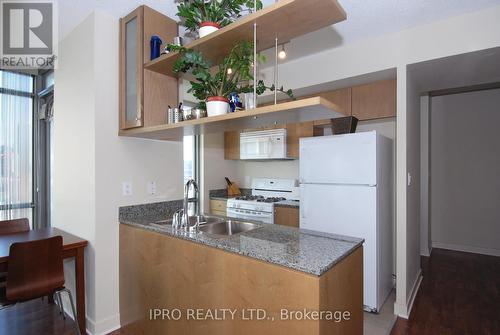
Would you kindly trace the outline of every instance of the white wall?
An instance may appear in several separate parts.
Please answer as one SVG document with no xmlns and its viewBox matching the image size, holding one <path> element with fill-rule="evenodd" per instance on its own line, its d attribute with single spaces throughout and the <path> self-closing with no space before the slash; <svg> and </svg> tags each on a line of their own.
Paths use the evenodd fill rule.
<svg viewBox="0 0 500 335">
<path fill-rule="evenodd" d="M 407 96 L 406 65 L 423 61 L 500 46 L 500 19 L 500 5 L 487 9 L 458 16 L 375 38 L 368 39 L 291 61 L 280 66 L 280 81 L 284 86 L 294 89 L 312 86 L 397 67 L 398 86 L 397 91 L 397 249 L 397 293 L 395 307 L 395 313 L 403 317 L 408 317 L 413 288 L 418 279 L 419 269 L 419 224 L 417 210 L 420 206 L 419 185 L 406 187 L 407 172 L 412 172 L 418 184 L 419 159 L 414 152 L 419 146 L 419 136 L 415 135 L 420 127 L 420 119 L 415 115 L 407 117 Z M 261 77 L 272 79 L 272 69 L 267 69 Z M 416 97 L 421 92 L 415 92 Z M 410 101 L 416 101 L 410 96 Z"/>
<path fill-rule="evenodd" d="M 286 161 L 236 161 L 237 170 L 236 173 L 236 178 L 243 187 L 247 188 L 251 188 L 251 182 L 253 178 L 270 178 L 293 179 L 298 179 L 299 175 L 299 160 L 288 160 Z"/>
<path fill-rule="evenodd" d="M 182 143 L 152 141 L 118 137 L 118 19 L 96 11 L 76 28 L 59 46 L 59 67 L 55 72 L 55 94 L 53 192 L 53 225 L 87 239 L 90 243 L 85 255 L 86 268 L 87 328 L 91 334 L 104 334 L 119 326 L 118 235 L 118 206 L 182 198 Z M 133 186 L 133 195 L 127 198 L 121 195 L 121 181 L 131 181 Z M 155 181 L 157 185 L 157 196 L 147 195 L 147 181 Z M 74 277 L 72 266 L 65 269 L 67 280 Z"/>
<path fill-rule="evenodd" d="M 92 70 L 95 66 L 93 37 L 94 27 L 94 17 L 89 17 L 74 30 L 69 38 L 62 41 L 59 45 L 59 54 L 58 67 L 55 72 L 55 110 L 53 130 L 52 211 L 52 225 L 88 240 L 89 244 L 85 251 L 85 273 L 87 312 L 87 320 L 95 320 L 95 243 L 95 138 L 94 89 L 90 84 L 95 80 Z M 74 289 L 74 261 L 66 263 L 66 286 Z M 80 46 L 74 49 L 76 43 Z"/>
<path fill-rule="evenodd" d="M 421 152 L 420 157 L 420 176 L 421 174 L 420 186 L 421 190 L 420 195 L 420 254 L 429 258 L 431 249 L 431 244 L 429 224 L 429 142 L 430 138 L 429 133 L 429 125 L 430 99 L 428 95 L 426 95 L 421 97 L 420 116 L 420 148 Z"/>
<path fill-rule="evenodd" d="M 420 253 L 420 150 L 420 118 L 421 112 L 420 93 L 417 89 L 412 73 L 407 73 L 406 82 L 406 167 L 406 237 L 406 267 L 400 271 L 406 271 L 406 305 L 408 315 L 415 297 L 421 280 Z M 401 275 L 399 271 L 397 275 Z"/>
<path fill-rule="evenodd" d="M 432 245 L 436 247 L 475 252 L 500 256 L 500 213 L 498 203 L 500 196 L 500 133 L 497 128 L 500 123 L 500 89 L 434 97 L 431 100 L 431 211 Z"/>
</svg>

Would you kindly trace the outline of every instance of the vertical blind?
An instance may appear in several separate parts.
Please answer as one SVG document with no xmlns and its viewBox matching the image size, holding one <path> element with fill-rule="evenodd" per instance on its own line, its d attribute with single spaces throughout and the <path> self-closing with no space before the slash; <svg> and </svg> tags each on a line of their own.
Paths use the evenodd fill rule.
<svg viewBox="0 0 500 335">
<path fill-rule="evenodd" d="M 34 84 L 33 76 L 5 71 L 0 71 L 0 220 L 27 217 L 32 223 L 33 207 L 33 91 Z"/>
</svg>

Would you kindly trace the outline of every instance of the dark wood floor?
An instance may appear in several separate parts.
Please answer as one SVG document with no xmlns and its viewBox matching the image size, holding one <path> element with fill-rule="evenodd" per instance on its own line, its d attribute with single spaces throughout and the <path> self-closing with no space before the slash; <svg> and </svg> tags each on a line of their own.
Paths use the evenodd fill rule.
<svg viewBox="0 0 500 335">
<path fill-rule="evenodd" d="M 48 305 L 47 300 L 36 299 L 31 301 L 20 304 L 1 310 L 0 311 L 0 334 L 18 335 L 39 334 L 47 334 L 70 335 L 77 334 L 73 320 L 67 316 L 65 320 L 60 314 L 57 305 Z"/>
<path fill-rule="evenodd" d="M 74 322 L 68 315 L 65 320 L 59 313 L 57 306 L 53 304 L 48 304 L 46 300 L 37 299 L 7 308 L 0 311 L 0 335 L 73 335 L 77 334 Z M 108 335 L 121 335 L 119 330 Z"/>
<path fill-rule="evenodd" d="M 408 320 L 398 319 L 390 335 L 411 335 L 416 334 L 423 335 L 474 334 L 472 335 L 500 334 L 500 257 L 489 256 L 438 249 L 433 249 L 430 259 L 424 256 L 422 262 L 423 279 Z"/>
</svg>

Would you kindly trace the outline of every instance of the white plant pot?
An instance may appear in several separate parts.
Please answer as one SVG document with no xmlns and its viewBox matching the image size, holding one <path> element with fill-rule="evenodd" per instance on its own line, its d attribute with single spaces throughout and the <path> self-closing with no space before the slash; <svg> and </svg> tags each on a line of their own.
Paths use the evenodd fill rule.
<svg viewBox="0 0 500 335">
<path fill-rule="evenodd" d="M 212 22 L 202 22 L 200 25 L 198 32 L 199 33 L 199 37 L 202 38 L 220 29 L 220 25 L 216 23 Z"/>
<path fill-rule="evenodd" d="M 207 100 L 206 104 L 207 108 L 207 117 L 227 114 L 229 110 L 229 100 L 223 97 L 209 97 Z"/>
</svg>

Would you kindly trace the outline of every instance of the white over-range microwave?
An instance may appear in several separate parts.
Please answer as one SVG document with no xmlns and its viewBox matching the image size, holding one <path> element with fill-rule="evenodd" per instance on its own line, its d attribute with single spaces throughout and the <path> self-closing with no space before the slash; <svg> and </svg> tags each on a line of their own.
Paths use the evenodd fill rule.
<svg viewBox="0 0 500 335">
<path fill-rule="evenodd" d="M 247 132 L 240 133 L 240 159 L 245 160 L 255 160 L 278 159 L 287 159 L 287 143 L 286 135 L 287 137 L 286 129 L 274 129 L 270 130 Z"/>
</svg>

